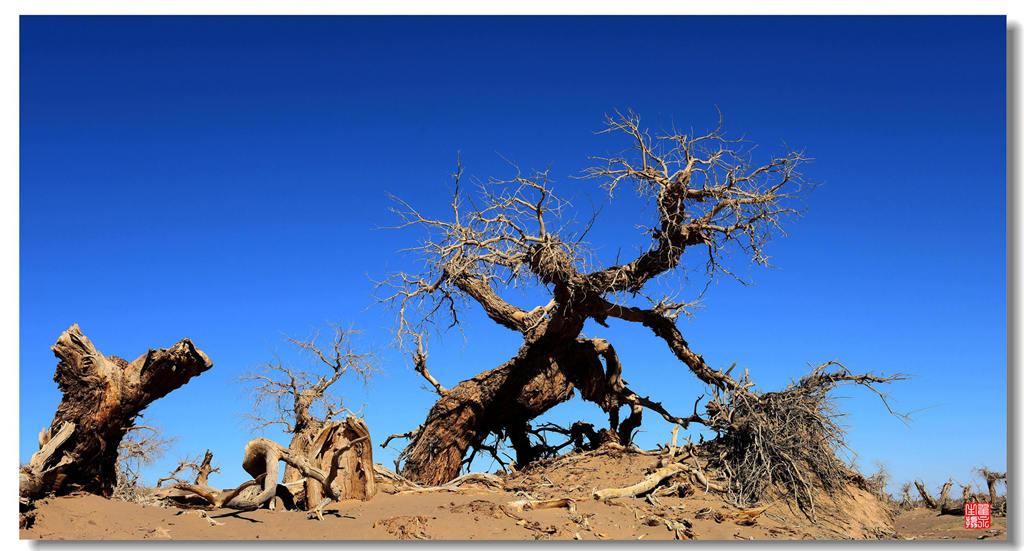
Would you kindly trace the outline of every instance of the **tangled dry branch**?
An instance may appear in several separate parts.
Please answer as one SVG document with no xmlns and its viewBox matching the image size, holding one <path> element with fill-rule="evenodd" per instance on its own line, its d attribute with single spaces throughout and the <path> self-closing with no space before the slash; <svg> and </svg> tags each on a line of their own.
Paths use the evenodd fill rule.
<svg viewBox="0 0 1024 551">
<path fill-rule="evenodd" d="M 336 324 L 329 324 L 333 334 L 328 346 L 320 346 L 319 330 L 306 340 L 287 336 L 288 343 L 312 357 L 315 363 L 315 369 L 300 369 L 287 365 L 278 357 L 239 377 L 238 381 L 247 386 L 253 402 L 255 413 L 248 416 L 257 430 L 273 425 L 282 425 L 285 432 L 294 433 L 317 428 L 345 411 L 339 397 L 332 393 L 333 387 L 345 375 L 354 375 L 365 382 L 378 370 L 379 357 L 373 352 L 358 352 L 353 343 L 354 337 L 360 333 L 356 330 L 347 330 Z"/>
<path fill-rule="evenodd" d="M 836 406 L 830 392 L 840 385 L 852 384 L 863 386 L 877 393 L 891 412 L 886 394 L 879 391 L 877 385 L 905 379 L 905 375 L 877 376 L 869 374 L 854 374 L 837 362 L 831 361 L 813 368 L 810 373 L 781 391 L 745 395 L 729 391 L 717 392 L 707 406 L 709 426 L 720 435 L 713 443 L 718 459 L 716 466 L 722 469 L 729 479 L 728 496 L 732 503 L 741 507 L 757 503 L 773 485 L 780 484 L 791 492 L 796 501 L 813 520 L 814 516 L 814 495 L 819 487 L 829 494 L 845 488 L 851 473 L 838 455 L 846 449 L 843 428 L 837 423 L 843 414 Z M 741 381 L 749 382 L 745 374 Z"/>
</svg>

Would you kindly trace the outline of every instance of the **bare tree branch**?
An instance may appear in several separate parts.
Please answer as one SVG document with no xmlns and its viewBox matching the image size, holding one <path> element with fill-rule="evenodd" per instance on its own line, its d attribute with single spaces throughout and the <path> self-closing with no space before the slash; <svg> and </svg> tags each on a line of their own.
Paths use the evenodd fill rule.
<svg viewBox="0 0 1024 551">
<path fill-rule="evenodd" d="M 316 363 L 314 369 L 300 369 L 285 364 L 276 353 L 274 362 L 268 362 L 236 379 L 249 387 L 254 413 L 245 416 L 252 420 L 254 431 L 275 425 L 281 425 L 284 432 L 299 433 L 322 424 L 344 410 L 341 399 L 330 390 L 343 376 L 354 375 L 365 382 L 378 370 L 379 359 L 374 352 L 357 352 L 351 341 L 358 331 L 346 330 L 335 324 L 329 324 L 333 334 L 326 347 L 321 345 L 319 330 L 308 339 L 303 340 L 292 337 L 285 339 L 293 346 L 310 355 Z"/>
</svg>

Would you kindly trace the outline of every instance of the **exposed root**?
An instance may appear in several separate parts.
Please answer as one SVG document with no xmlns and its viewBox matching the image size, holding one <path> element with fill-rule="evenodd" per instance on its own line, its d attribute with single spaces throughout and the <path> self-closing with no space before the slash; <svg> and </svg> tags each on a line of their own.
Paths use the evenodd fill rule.
<svg viewBox="0 0 1024 551">
<path fill-rule="evenodd" d="M 234 490 L 224 492 L 202 485 L 179 483 L 173 488 L 196 494 L 215 506 L 243 510 L 256 509 L 274 499 L 280 487 L 277 483 L 278 471 L 278 463 L 282 461 L 293 467 L 305 477 L 319 482 L 326 497 L 311 509 L 311 516 L 322 520 L 322 509 L 331 502 L 344 498 L 344 490 L 338 482 L 338 475 L 344 471 L 338 467 L 346 451 L 356 445 L 360 445 L 369 438 L 364 436 L 353 440 L 333 450 L 334 454 L 326 471 L 315 466 L 309 458 L 295 453 L 274 442 L 264 438 L 257 438 L 247 443 L 243 467 L 254 479 L 246 482 Z M 262 480 L 264 489 L 255 496 L 244 498 L 238 497 L 243 489 L 259 484 Z M 293 488 L 297 481 L 292 484 Z"/>
<path fill-rule="evenodd" d="M 399 492 L 403 494 L 431 492 L 436 491 L 456 491 L 460 489 L 462 485 L 469 483 L 478 483 L 493 487 L 497 489 L 504 489 L 504 482 L 498 477 L 492 474 L 486 473 L 469 473 L 460 476 L 443 485 L 424 487 L 406 479 L 404 481 L 415 486 L 411 489 Z"/>
<path fill-rule="evenodd" d="M 225 491 L 218 490 L 205 485 L 182 483 L 177 483 L 173 487 L 177 489 L 192 493 L 201 497 L 216 507 L 224 507 L 233 499 L 239 495 L 244 489 L 260 484 L 266 477 L 266 472 L 252 480 L 247 481 L 236 488 Z M 254 507 L 243 507 L 246 508 L 256 508 Z"/>
</svg>

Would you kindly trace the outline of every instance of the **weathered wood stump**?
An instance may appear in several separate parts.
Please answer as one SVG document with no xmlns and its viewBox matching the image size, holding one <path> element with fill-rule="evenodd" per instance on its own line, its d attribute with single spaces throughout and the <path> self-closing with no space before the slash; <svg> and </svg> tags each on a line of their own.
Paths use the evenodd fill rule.
<svg viewBox="0 0 1024 551">
<path fill-rule="evenodd" d="M 54 378 L 63 394 L 50 428 L 40 434 L 40 450 L 20 473 L 20 495 L 24 502 L 52 492 L 60 494 L 78 490 L 109 496 L 116 482 L 116 464 L 119 444 L 141 411 L 154 401 L 166 395 L 212 367 L 210 359 L 187 338 L 169 348 L 149 351 L 130 363 L 118 357 L 102 355 L 75 324 L 61 334 L 52 350 L 59 360 Z"/>
<path fill-rule="evenodd" d="M 309 456 L 313 465 L 327 472 L 336 464 L 338 472 L 335 483 L 340 499 L 351 499 L 370 500 L 376 493 L 375 485 L 372 450 L 368 428 L 363 420 L 355 417 L 348 417 L 343 422 L 334 421 L 326 424 L 311 444 Z M 307 510 L 317 507 L 325 497 L 322 484 L 315 479 L 307 478 L 305 487 Z M 349 445 L 358 439 L 364 439 L 360 444 L 353 446 Z M 336 463 L 334 457 L 339 450 L 343 450 Z"/>
<path fill-rule="evenodd" d="M 369 431 L 362 419 L 351 417 L 341 422 L 334 421 L 325 424 L 309 447 L 310 454 L 297 453 L 292 450 L 265 438 L 255 438 L 246 445 L 242 467 L 253 478 L 234 489 L 219 490 L 200 484 L 177 483 L 173 488 L 199 496 L 215 506 L 246 510 L 268 506 L 280 497 L 282 507 L 290 508 L 295 504 L 293 498 L 298 492 L 303 494 L 307 510 L 322 520 L 322 509 L 333 501 L 345 499 L 370 500 L 375 493 L 374 469 Z M 305 478 L 301 492 L 292 485 L 299 482 L 279 484 L 277 480 L 281 460 Z M 246 496 L 241 492 L 252 486 L 259 486 L 260 490 Z"/>
</svg>

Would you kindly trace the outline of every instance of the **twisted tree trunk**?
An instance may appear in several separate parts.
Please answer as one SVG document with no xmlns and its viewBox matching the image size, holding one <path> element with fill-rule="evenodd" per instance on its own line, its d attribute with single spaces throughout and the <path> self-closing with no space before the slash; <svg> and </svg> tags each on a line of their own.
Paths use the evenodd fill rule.
<svg viewBox="0 0 1024 551">
<path fill-rule="evenodd" d="M 289 444 L 289 452 L 299 456 L 309 456 L 315 439 L 324 428 L 325 424 L 320 420 L 314 417 L 310 411 L 314 397 L 311 391 L 295 393 L 294 402 L 294 408 L 295 416 L 293 434 Z M 287 464 L 281 481 L 286 484 L 300 480 L 304 477 L 296 468 Z"/>
<path fill-rule="evenodd" d="M 538 354 L 538 357 L 517 357 L 496 368 L 462 382 L 447 392 L 434 404 L 416 437 L 408 446 L 402 475 L 428 486 L 442 485 L 457 476 L 464 456 L 471 444 L 482 442 L 491 431 L 503 430 L 505 426 L 522 424 L 572 396 L 572 386 L 551 356 Z"/>
<path fill-rule="evenodd" d="M 681 418 L 669 414 L 661 404 L 639 396 L 627 387 L 621 377 L 622 367 L 613 348 L 605 340 L 579 338 L 584 318 L 555 318 L 538 329 L 539 336 L 526 333 L 527 341 L 516 356 L 504 364 L 460 383 L 450 390 L 444 390 L 402 455 L 405 459 L 402 475 L 427 485 L 440 485 L 456 477 L 468 447 L 479 444 L 491 433 L 507 436 L 516 452 L 516 464 L 523 466 L 536 459 L 538 450 L 530 444 L 525 432 L 526 423 L 555 406 L 572 398 L 575 389 L 579 389 L 582 399 L 595 403 L 609 415 L 610 430 L 601 432 L 610 440 L 625 444 L 641 422 L 643 409 L 651 409 L 667 420 L 685 427 L 700 416 Z M 710 369 L 700 356 L 693 353 L 675 327 L 664 329 L 664 341 L 705 382 L 740 393 L 749 393 L 726 373 Z M 625 319 L 640 318 L 657 326 L 661 320 L 656 314 L 636 309 L 613 309 L 600 306 L 602 312 Z M 619 423 L 619 408 L 630 405 L 630 415 Z"/>
<path fill-rule="evenodd" d="M 33 464 L 22 471 L 20 492 L 24 499 L 32 499 L 51 492 L 60 494 L 78 490 L 109 496 L 116 482 L 116 463 L 119 444 L 127 429 L 133 426 L 136 416 L 153 401 L 166 395 L 213 366 L 211 360 L 187 338 L 168 349 L 151 350 L 130 363 L 118 357 L 102 355 L 75 324 L 61 334 L 52 350 L 59 361 L 54 378 L 63 394 L 50 428 L 40 434 L 40 452 L 33 457 Z"/>
<path fill-rule="evenodd" d="M 524 347 L 517 356 L 500 366 L 462 382 L 444 393 L 431 409 L 426 420 L 406 449 L 402 475 L 426 485 L 442 485 L 457 476 L 464 456 L 471 445 L 480 443 L 491 433 L 504 434 L 519 427 L 558 404 L 571 399 L 575 389 L 579 389 L 584 399 L 598 403 L 605 411 L 618 410 L 616 395 L 610 390 L 600 358 L 592 341 L 586 340 L 552 341 L 540 340 Z M 536 458 L 536 452 L 525 438 L 510 437 L 516 450 L 518 465 L 524 465 Z"/>
</svg>

